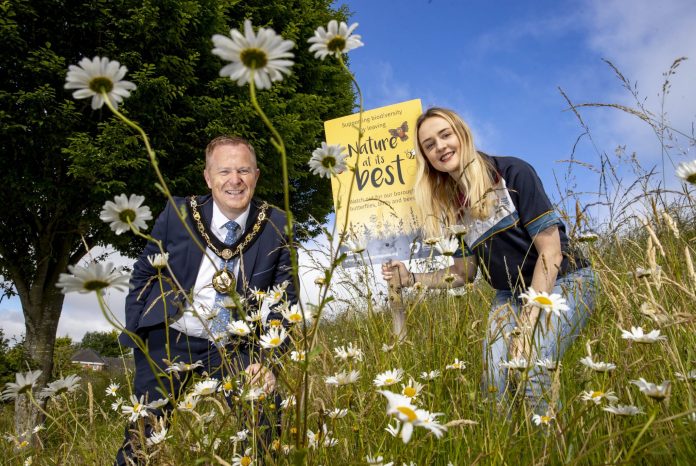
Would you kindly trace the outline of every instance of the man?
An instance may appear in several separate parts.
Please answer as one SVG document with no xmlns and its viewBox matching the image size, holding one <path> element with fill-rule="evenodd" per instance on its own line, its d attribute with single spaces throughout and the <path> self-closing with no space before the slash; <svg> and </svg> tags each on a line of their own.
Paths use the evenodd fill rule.
<svg viewBox="0 0 696 466">
<path fill-rule="evenodd" d="M 155 242 L 149 242 L 135 264 L 131 279 L 131 289 L 126 300 L 126 331 L 120 337 L 121 343 L 134 348 L 135 367 L 134 394 L 139 397 L 144 395 L 146 403 L 163 398 L 161 381 L 168 392 L 178 396 L 184 391 L 187 379 L 185 374 L 170 381 L 160 376 L 174 363 L 203 364 L 198 369 L 220 380 L 231 371 L 245 370 L 251 385 L 261 386 L 269 394 L 275 387 L 275 376 L 262 360 L 264 352 L 256 345 L 232 345 L 226 326 L 229 322 L 244 318 L 236 307 L 230 304 L 234 298 L 249 297 L 250 289 L 265 290 L 284 285 L 287 303 L 298 301 L 291 274 L 290 252 L 286 234 L 286 215 L 280 210 L 252 198 L 260 175 L 254 149 L 249 142 L 241 138 L 220 136 L 207 145 L 204 178 L 212 193 L 205 196 L 175 199 L 180 211 L 185 212 L 187 229 L 182 224 L 173 206 L 169 203 L 155 223 L 152 234 L 168 255 L 166 268 L 160 267 L 163 279 L 158 279 L 158 262 L 151 260 L 161 251 Z M 147 353 L 160 368 L 153 371 L 142 349 L 138 347 L 127 332 L 137 335 L 147 347 Z M 125 464 L 125 456 L 133 455 L 127 439 L 117 458 L 117 464 Z M 271 311 L 268 321 L 282 318 L 279 313 Z"/>
</svg>

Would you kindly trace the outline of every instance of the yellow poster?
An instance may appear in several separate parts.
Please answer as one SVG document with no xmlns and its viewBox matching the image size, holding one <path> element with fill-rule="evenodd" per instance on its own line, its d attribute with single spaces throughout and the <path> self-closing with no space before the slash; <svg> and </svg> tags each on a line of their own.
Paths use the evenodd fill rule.
<svg viewBox="0 0 696 466">
<path fill-rule="evenodd" d="M 423 256 L 424 252 L 417 238 L 421 224 L 420 215 L 414 201 L 413 190 L 416 174 L 414 122 L 422 110 L 421 101 L 417 99 L 362 112 L 362 137 L 359 138 L 360 113 L 325 121 L 326 143 L 344 146 L 349 169 L 331 179 L 336 218 L 341 232 L 348 211 L 348 234 L 366 242 L 368 252 L 374 264 L 389 259 L 409 259 Z M 355 265 L 355 257 L 349 257 L 344 266 Z"/>
</svg>

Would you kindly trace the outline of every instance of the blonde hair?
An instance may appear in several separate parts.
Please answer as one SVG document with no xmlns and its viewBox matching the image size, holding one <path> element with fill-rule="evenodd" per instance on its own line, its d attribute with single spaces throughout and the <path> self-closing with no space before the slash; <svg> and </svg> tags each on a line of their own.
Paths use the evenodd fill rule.
<svg viewBox="0 0 696 466">
<path fill-rule="evenodd" d="M 491 215 L 493 203 L 494 169 L 490 162 L 481 154 L 475 148 L 471 131 L 466 123 L 453 111 L 444 108 L 432 107 L 418 117 L 416 124 L 417 175 L 414 190 L 415 199 L 421 210 L 424 221 L 424 231 L 427 236 L 442 236 L 444 227 L 457 224 L 465 212 L 478 219 L 486 219 Z M 423 122 L 432 117 L 440 117 L 449 123 L 460 143 L 460 161 L 459 174 L 455 177 L 433 168 L 426 156 L 418 136 L 419 130 Z M 460 207 L 459 195 L 463 195 L 464 201 Z"/>
</svg>

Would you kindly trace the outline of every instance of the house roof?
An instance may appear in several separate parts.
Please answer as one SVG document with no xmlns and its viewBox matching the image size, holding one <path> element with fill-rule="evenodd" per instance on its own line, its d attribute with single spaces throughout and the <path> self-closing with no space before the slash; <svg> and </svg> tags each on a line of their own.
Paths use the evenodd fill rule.
<svg viewBox="0 0 696 466">
<path fill-rule="evenodd" d="M 71 362 L 82 363 L 98 364 L 102 365 L 106 364 L 103 358 L 94 350 L 90 348 L 82 348 L 75 352 L 71 358 Z"/>
</svg>

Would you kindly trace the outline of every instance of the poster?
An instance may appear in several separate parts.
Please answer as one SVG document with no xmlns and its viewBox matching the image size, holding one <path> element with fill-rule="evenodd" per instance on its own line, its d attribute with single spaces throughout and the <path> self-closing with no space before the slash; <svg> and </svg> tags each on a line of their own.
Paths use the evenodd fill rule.
<svg viewBox="0 0 696 466">
<path fill-rule="evenodd" d="M 422 223 L 413 195 L 416 174 L 414 123 L 422 111 L 421 101 L 417 99 L 362 112 L 363 137 L 359 138 L 359 113 L 324 122 L 327 144 L 339 144 L 345 148 L 348 170 L 331 178 L 333 197 L 339 234 L 342 231 L 348 211 L 348 235 L 366 242 L 365 260 L 368 255 L 374 265 L 390 259 L 406 260 L 427 257 L 431 251 L 423 246 L 418 232 Z M 342 263 L 346 267 L 353 267 L 362 263 L 359 256 L 346 249 L 349 257 Z"/>
</svg>

